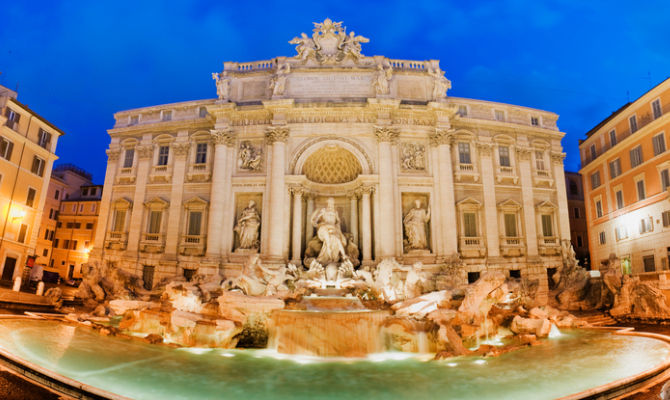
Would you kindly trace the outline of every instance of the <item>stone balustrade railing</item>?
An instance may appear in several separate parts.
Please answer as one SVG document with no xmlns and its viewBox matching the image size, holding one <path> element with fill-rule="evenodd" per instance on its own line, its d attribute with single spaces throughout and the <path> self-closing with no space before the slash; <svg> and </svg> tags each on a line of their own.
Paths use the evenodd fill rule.
<svg viewBox="0 0 670 400">
<path fill-rule="evenodd" d="M 393 69 L 402 70 L 408 70 L 421 71 L 426 70 L 425 62 L 421 61 L 405 60 L 396 60 L 390 59 L 389 62 Z"/>
<path fill-rule="evenodd" d="M 224 63 L 224 71 L 239 72 L 247 72 L 262 71 L 272 69 L 276 67 L 277 63 L 276 58 L 271 60 L 263 60 L 243 63 L 233 62 L 228 62 Z"/>
</svg>

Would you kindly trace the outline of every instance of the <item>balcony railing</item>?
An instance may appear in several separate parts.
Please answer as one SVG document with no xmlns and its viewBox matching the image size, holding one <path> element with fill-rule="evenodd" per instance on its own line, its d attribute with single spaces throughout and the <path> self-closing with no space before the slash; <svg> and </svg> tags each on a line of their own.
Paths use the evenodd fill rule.
<svg viewBox="0 0 670 400">
<path fill-rule="evenodd" d="M 538 236 L 538 248 L 540 255 L 547 256 L 553 256 L 561 254 L 561 247 L 558 238 L 553 236 Z"/>
<path fill-rule="evenodd" d="M 105 247 L 109 249 L 116 250 L 121 250 L 125 249 L 127 242 L 127 232 L 109 231 L 107 234 L 107 238 L 105 242 Z"/>
<path fill-rule="evenodd" d="M 192 256 L 203 255 L 205 248 L 205 235 L 183 235 L 182 238 L 180 248 L 180 253 L 183 255 Z"/>
<path fill-rule="evenodd" d="M 465 258 L 471 258 L 484 257 L 486 254 L 486 249 L 482 237 L 464 236 L 459 236 L 459 251 L 461 256 Z"/>
<path fill-rule="evenodd" d="M 459 164 L 459 170 L 461 171 L 470 172 L 474 172 L 474 166 L 471 164 Z"/>
<path fill-rule="evenodd" d="M 157 233 L 144 233 L 143 236 L 143 241 L 151 241 L 156 242 L 161 241 L 162 237 L 162 235 Z"/>
<path fill-rule="evenodd" d="M 501 252 L 503 256 L 511 257 L 515 257 L 522 256 L 525 252 L 525 243 L 522 237 L 516 237 L 500 236 L 500 246 Z"/>
</svg>

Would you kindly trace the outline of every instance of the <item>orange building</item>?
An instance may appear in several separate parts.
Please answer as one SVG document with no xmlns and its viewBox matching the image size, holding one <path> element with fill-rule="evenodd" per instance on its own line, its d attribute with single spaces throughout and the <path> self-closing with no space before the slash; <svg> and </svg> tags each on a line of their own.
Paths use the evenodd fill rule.
<svg viewBox="0 0 670 400">
<path fill-rule="evenodd" d="M 590 253 L 593 269 L 597 269 L 612 253 L 618 257 L 625 272 L 640 273 L 667 270 L 670 253 L 670 155 L 668 144 L 670 129 L 670 77 L 634 101 L 626 104 L 587 133 L 587 138 L 580 142 L 580 149 L 585 200 Z"/>
</svg>

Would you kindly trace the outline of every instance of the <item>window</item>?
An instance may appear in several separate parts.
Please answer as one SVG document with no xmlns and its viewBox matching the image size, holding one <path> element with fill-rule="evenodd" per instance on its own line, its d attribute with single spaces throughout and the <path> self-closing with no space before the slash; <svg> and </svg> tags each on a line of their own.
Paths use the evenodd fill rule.
<svg viewBox="0 0 670 400">
<path fill-rule="evenodd" d="M 77 240 L 73 240 L 72 243 L 72 250 L 76 250 L 78 245 L 78 241 Z"/>
<path fill-rule="evenodd" d="M 44 249 L 42 255 L 43 253 L 43 257 L 47 257 L 48 255 L 48 249 Z"/>
<path fill-rule="evenodd" d="M 202 211 L 192 211 L 189 213 L 188 224 L 188 235 L 198 236 L 201 232 L 202 215 Z"/>
<path fill-rule="evenodd" d="M 95 196 L 97 193 L 97 188 L 90 188 L 90 194 L 91 196 Z"/>
<path fill-rule="evenodd" d="M 13 129 L 15 129 L 15 125 L 18 124 L 18 123 L 20 119 L 20 115 L 18 114 L 13 110 L 8 107 L 7 107 L 5 111 L 5 115 L 7 118 L 5 125 Z"/>
<path fill-rule="evenodd" d="M 460 142 L 458 144 L 459 158 L 459 162 L 462 164 L 471 164 L 470 149 L 470 143 Z"/>
<path fill-rule="evenodd" d="M 645 187 L 644 180 L 640 179 L 642 180 L 637 181 L 636 184 L 638 197 L 638 201 L 643 200 L 646 198 Z"/>
<path fill-rule="evenodd" d="M 660 103 L 660 99 L 659 99 L 652 101 L 653 118 L 655 119 L 659 118 L 662 114 L 661 104 Z"/>
<path fill-rule="evenodd" d="M 670 211 L 666 211 L 662 212 L 663 227 L 669 227 L 670 225 Z"/>
<path fill-rule="evenodd" d="M 467 212 L 463 214 L 464 230 L 464 237 L 477 237 L 476 214 L 471 212 Z"/>
<path fill-rule="evenodd" d="M 543 214 L 541 217 L 542 224 L 542 228 L 543 236 L 546 237 L 552 237 L 553 235 L 552 216 L 547 214 Z"/>
<path fill-rule="evenodd" d="M 195 163 L 198 164 L 202 164 L 206 163 L 207 157 L 207 147 L 208 147 L 207 143 L 198 143 L 196 146 L 196 156 Z"/>
<path fill-rule="evenodd" d="M 621 165 L 620 160 L 618 157 L 617 159 L 609 163 L 609 166 L 610 178 L 613 179 L 620 175 L 621 175 Z"/>
<path fill-rule="evenodd" d="M 638 146 L 629 151 L 631 168 L 633 168 L 639 165 L 643 162 L 643 158 L 641 146 Z"/>
<path fill-rule="evenodd" d="M 458 108 L 457 114 L 462 117 L 464 117 L 468 115 L 467 108 L 467 106 L 463 105 L 459 105 Z"/>
<path fill-rule="evenodd" d="M 42 159 L 36 156 L 34 156 L 32 165 L 31 170 L 31 172 L 39 176 L 43 176 L 44 171 L 45 161 Z"/>
<path fill-rule="evenodd" d="M 161 222 L 162 216 L 162 211 L 150 211 L 147 232 L 157 234 L 155 233 L 160 233 Z"/>
<path fill-rule="evenodd" d="M 130 117 L 130 125 L 135 125 L 139 123 L 139 116 L 135 115 Z"/>
<path fill-rule="evenodd" d="M 642 218 L 640 221 L 640 226 L 639 228 L 640 234 L 648 233 L 653 231 L 653 226 L 652 219 L 653 218 L 650 217 L 646 218 Z"/>
<path fill-rule="evenodd" d="M 80 229 L 81 227 L 81 223 L 78 222 L 74 224 L 74 228 L 76 229 Z"/>
<path fill-rule="evenodd" d="M 624 207 L 624 204 L 623 193 L 621 190 L 617 190 L 615 194 L 616 199 L 617 209 L 620 209 Z"/>
<path fill-rule="evenodd" d="M 505 146 L 500 146 L 498 150 L 499 152 L 499 158 L 500 166 L 508 167 L 511 165 L 510 162 L 509 147 Z"/>
<path fill-rule="evenodd" d="M 501 110 L 495 110 L 494 112 L 495 120 L 500 121 L 504 121 L 505 119 L 505 115 L 503 111 Z"/>
<path fill-rule="evenodd" d="M 116 210 L 114 216 L 112 227 L 112 231 L 115 232 L 123 232 L 124 230 L 126 214 L 126 210 Z"/>
<path fill-rule="evenodd" d="M 77 204 L 75 203 L 73 204 L 72 205 L 72 213 L 76 213 L 77 208 Z"/>
<path fill-rule="evenodd" d="M 604 231 L 601 231 L 599 234 L 599 243 L 602 245 L 606 244 L 606 235 Z"/>
<path fill-rule="evenodd" d="M 125 150 L 123 168 L 130 168 L 133 166 L 134 156 L 134 149 L 127 149 Z"/>
<path fill-rule="evenodd" d="M 578 248 L 582 248 L 583 246 L 583 240 L 581 235 L 577 235 L 576 237 L 577 245 Z"/>
<path fill-rule="evenodd" d="M 91 204 L 91 212 L 94 213 L 95 213 L 96 209 L 96 203 L 92 203 L 94 204 Z"/>
<path fill-rule="evenodd" d="M 531 117 L 531 125 L 534 126 L 539 126 L 539 118 L 537 117 Z"/>
<path fill-rule="evenodd" d="M 172 120 L 172 111 L 163 111 L 162 114 L 162 120 L 164 121 L 168 121 Z"/>
<path fill-rule="evenodd" d="M 617 240 L 622 240 L 627 238 L 628 237 L 628 233 L 626 227 L 624 226 L 617 226 L 615 230 Z"/>
<path fill-rule="evenodd" d="M 516 214 L 504 214 L 505 230 L 505 235 L 508 237 L 517 237 Z"/>
<path fill-rule="evenodd" d="M 601 185 L 600 176 L 599 171 L 597 171 L 591 175 L 590 180 L 591 178 L 591 183 L 592 189 L 595 189 Z"/>
<path fill-rule="evenodd" d="M 49 234 L 50 230 L 49 229 L 45 229 L 44 238 L 44 240 L 48 240 L 49 238 Z"/>
<path fill-rule="evenodd" d="M 62 222 L 58 221 L 60 222 L 57 222 L 57 228 L 62 228 Z"/>
<path fill-rule="evenodd" d="M 24 224 L 21 224 L 18 238 L 18 242 L 23 243 L 25 243 L 27 233 L 28 225 Z"/>
<path fill-rule="evenodd" d="M 203 118 L 207 116 L 208 113 L 206 107 L 200 107 L 199 110 L 199 117 Z"/>
<path fill-rule="evenodd" d="M 542 151 L 535 151 L 536 170 L 540 171 L 545 171 L 544 155 Z"/>
<path fill-rule="evenodd" d="M 593 160 L 597 158 L 597 155 L 596 148 L 595 144 L 592 144 L 590 147 L 591 159 Z"/>
<path fill-rule="evenodd" d="M 85 227 L 86 227 L 87 230 L 89 230 L 93 229 L 93 225 L 95 224 L 92 223 L 86 223 Z"/>
<path fill-rule="evenodd" d="M 3 137 L 0 137 L 0 157 L 7 159 L 5 160 L 10 160 L 11 158 L 13 147 L 13 143 Z"/>
<path fill-rule="evenodd" d="M 36 194 L 36 190 L 32 188 L 29 188 L 28 190 L 26 202 L 26 205 L 30 207 L 33 207 Z"/>
<path fill-rule="evenodd" d="M 629 116 L 629 120 L 630 130 L 632 134 L 638 130 L 637 120 L 635 115 L 634 115 L 630 117 Z"/>
<path fill-rule="evenodd" d="M 574 207 L 573 210 L 573 214 L 575 219 L 579 219 L 580 217 L 580 209 L 578 207 Z"/>
<path fill-rule="evenodd" d="M 54 240 L 54 237 L 55 231 L 53 230 L 50 231 L 49 240 L 52 241 Z"/>
<path fill-rule="evenodd" d="M 617 143 L 616 131 L 615 130 L 611 130 L 609 133 L 610 145 L 612 147 L 616 145 Z"/>
<path fill-rule="evenodd" d="M 52 135 L 42 129 L 40 129 L 38 135 L 38 145 L 46 149 L 49 149 L 50 144 Z"/>
<path fill-rule="evenodd" d="M 82 191 L 82 196 L 87 196 L 88 194 L 89 188 L 83 188 Z"/>
<path fill-rule="evenodd" d="M 58 248 L 59 243 L 59 239 L 57 238 L 53 240 L 53 246 L 54 248 Z"/>
<path fill-rule="evenodd" d="M 166 165 L 168 164 L 169 148 L 169 146 L 160 146 L 159 149 L 159 153 L 157 163 L 157 165 L 161 166 Z"/>
<path fill-rule="evenodd" d="M 670 174 L 668 169 L 665 169 L 661 171 L 661 178 L 662 190 L 665 191 L 670 187 Z"/>
<path fill-rule="evenodd" d="M 74 227 L 74 222 L 69 222 L 66 224 L 66 228 L 69 229 L 73 229 Z"/>
<path fill-rule="evenodd" d="M 571 195 L 578 195 L 579 193 L 578 185 L 577 184 L 574 180 L 570 180 L 569 182 L 569 186 Z"/>
<path fill-rule="evenodd" d="M 82 211 L 83 213 L 84 205 L 84 204 L 80 204 L 79 209 L 80 214 Z"/>
<path fill-rule="evenodd" d="M 653 255 L 649 255 L 647 256 L 643 256 L 643 260 L 644 270 L 646 272 L 654 272 L 655 270 L 655 259 Z"/>
<path fill-rule="evenodd" d="M 603 211 L 602 204 L 601 200 L 597 200 L 595 203 L 596 208 L 596 212 L 597 218 L 599 218 L 603 216 Z"/>
<path fill-rule="evenodd" d="M 666 148 L 664 133 L 660 133 L 652 138 L 653 147 L 654 151 L 654 155 L 656 156 L 664 152 L 665 152 Z"/>
<path fill-rule="evenodd" d="M 70 247 L 70 240 L 66 240 L 68 239 L 64 240 L 63 244 L 63 248 L 65 249 L 69 249 Z"/>
<path fill-rule="evenodd" d="M 57 190 L 56 189 L 54 199 L 58 200 L 60 196 L 60 192 L 61 191 Z"/>
</svg>

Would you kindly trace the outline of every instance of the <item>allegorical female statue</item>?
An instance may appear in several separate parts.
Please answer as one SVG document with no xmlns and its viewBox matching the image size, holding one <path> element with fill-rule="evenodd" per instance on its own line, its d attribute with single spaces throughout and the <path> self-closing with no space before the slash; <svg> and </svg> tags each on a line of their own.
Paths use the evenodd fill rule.
<svg viewBox="0 0 670 400">
<path fill-rule="evenodd" d="M 348 259 L 345 247 L 347 244 L 347 239 L 343 234 L 340 227 L 340 218 L 335 208 L 333 198 L 327 198 L 327 207 L 323 208 L 314 212 L 311 218 L 311 223 L 317 230 L 317 238 L 322 241 L 323 245 L 316 260 L 321 264 L 324 265 L 331 263 L 336 263 Z"/>
<path fill-rule="evenodd" d="M 420 200 L 415 200 L 415 206 L 405 216 L 403 220 L 406 238 L 406 244 L 405 248 L 408 250 L 422 250 L 428 248 L 426 229 L 427 227 L 427 223 L 430 219 L 430 209 L 422 208 Z"/>
<path fill-rule="evenodd" d="M 261 221 L 260 216 L 256 208 L 256 204 L 252 199 L 246 208 L 243 209 L 233 230 L 238 234 L 239 240 L 239 244 L 238 249 L 259 249 L 259 229 Z"/>
</svg>

